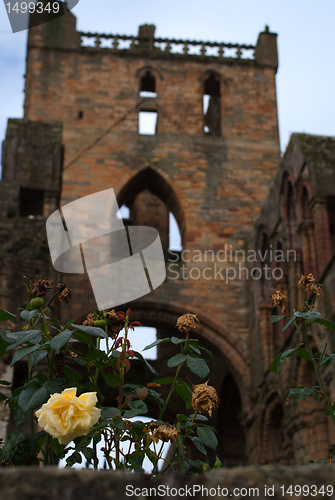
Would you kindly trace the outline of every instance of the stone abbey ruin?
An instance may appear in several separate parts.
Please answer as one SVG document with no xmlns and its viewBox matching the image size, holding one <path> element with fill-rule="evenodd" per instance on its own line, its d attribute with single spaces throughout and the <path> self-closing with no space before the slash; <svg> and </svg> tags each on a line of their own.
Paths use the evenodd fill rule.
<svg viewBox="0 0 335 500">
<path fill-rule="evenodd" d="M 278 64 L 276 35 L 265 28 L 254 46 L 155 38 L 155 26 L 141 25 L 137 35 L 127 36 L 77 32 L 75 16 L 70 12 L 54 20 L 29 29 L 23 119 L 9 119 L 3 147 L 0 193 L 1 308 L 12 312 L 28 303 L 22 276 L 34 279 L 41 276 L 68 283 L 74 298 L 67 306 L 53 305 L 53 310 L 65 324 L 70 318 L 82 323 L 96 301 L 86 274 L 61 275 L 52 267 L 44 223 L 50 214 L 71 201 L 113 187 L 119 205 L 130 208 L 125 224 L 158 228 L 166 261 L 167 279 L 153 292 L 129 304 L 137 320 L 144 325 L 156 327 L 158 338 L 172 333 L 178 316 L 189 311 L 201 320 L 197 332 L 203 344 L 215 355 L 209 359 L 212 385 L 216 387 L 222 404 L 211 419 L 218 432 L 220 459 L 229 466 L 244 464 L 302 464 L 312 460 L 327 460 L 329 446 L 335 439 L 321 402 L 313 399 L 286 404 L 290 387 L 317 385 L 312 371 L 303 359 L 291 358 L 281 365 L 279 375 L 268 370 L 276 354 L 295 345 L 296 330 L 291 326 L 282 334 L 280 325 L 270 323 L 270 316 L 277 313 L 270 296 L 278 288 L 288 296 L 289 305 L 298 307 L 300 298 L 296 277 L 312 272 L 323 289 L 317 308 L 327 319 L 334 320 L 335 290 L 335 138 L 293 134 L 284 157 L 280 156 L 275 78 Z M 169 213 L 175 217 L 181 236 L 182 248 L 175 252 L 169 245 Z M 19 385 L 25 373 L 24 362 L 13 371 L 5 362 L 0 368 L 1 376 Z M 314 348 L 322 350 L 320 334 L 327 337 L 329 348 L 335 347 L 335 341 L 318 325 L 312 329 Z M 334 364 L 326 368 L 327 388 L 331 402 L 335 400 Z M 5 408 L 2 412 L 1 432 L 4 436 L 13 424 Z M 152 123 L 150 132 L 140 129 L 143 117 Z M 158 348 L 158 361 L 163 367 L 167 352 Z"/>
</svg>

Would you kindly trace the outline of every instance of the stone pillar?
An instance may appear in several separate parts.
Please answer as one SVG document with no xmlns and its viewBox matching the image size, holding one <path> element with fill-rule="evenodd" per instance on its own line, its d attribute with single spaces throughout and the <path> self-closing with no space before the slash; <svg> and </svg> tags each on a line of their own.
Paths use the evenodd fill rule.
<svg viewBox="0 0 335 500">
<path fill-rule="evenodd" d="M 313 214 L 314 224 L 314 234 L 316 246 L 316 252 L 318 267 L 318 276 L 320 276 L 329 262 L 331 258 L 331 247 L 332 249 L 329 227 L 329 223 L 327 207 L 327 200 L 324 198 L 313 198 L 311 206 Z"/>
</svg>

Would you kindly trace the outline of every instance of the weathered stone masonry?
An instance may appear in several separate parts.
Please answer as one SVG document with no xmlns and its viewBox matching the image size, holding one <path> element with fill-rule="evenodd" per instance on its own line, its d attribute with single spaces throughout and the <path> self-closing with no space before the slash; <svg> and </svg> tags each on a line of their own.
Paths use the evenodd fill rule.
<svg viewBox="0 0 335 500">
<path fill-rule="evenodd" d="M 70 12 L 55 21 L 30 29 L 28 40 L 24 120 L 9 120 L 3 155 L 3 178 L 0 184 L 1 202 L 0 239 L 6 270 L 2 272 L 0 295 L 3 308 L 13 310 L 25 300 L 21 284 L 23 274 L 32 278 L 40 274 L 68 282 L 73 292 L 74 300 L 60 312 L 63 321 L 73 318 L 81 322 L 90 310 L 94 297 L 87 277 L 79 275 L 58 275 L 52 268 L 45 238 L 45 218 L 58 207 L 78 198 L 112 187 L 117 197 L 119 206 L 126 205 L 131 209 L 128 224 L 155 226 L 159 230 L 167 262 L 167 280 L 155 292 L 132 303 L 134 314 L 143 324 L 157 327 L 159 337 L 172 332 L 177 316 L 185 312 L 197 313 L 201 323 L 199 334 L 203 341 L 213 352 L 211 382 L 219 391 L 222 404 L 213 421 L 219 432 L 219 455 L 228 465 L 272 461 L 274 457 L 263 453 L 264 444 L 269 438 L 260 434 L 261 425 L 255 409 L 265 407 L 265 422 L 271 422 L 271 412 L 278 408 L 259 393 L 266 382 L 268 362 L 277 347 L 266 336 L 268 306 L 259 306 L 245 271 L 240 271 L 247 263 L 229 256 L 228 251 L 249 250 L 258 215 L 280 161 L 275 79 L 278 62 L 275 35 L 266 28 L 259 36 L 256 46 L 249 46 L 154 38 L 154 26 L 141 26 L 138 36 L 101 35 L 76 32 L 76 18 Z M 169 212 L 173 212 L 181 233 L 184 258 L 175 263 L 169 251 Z M 139 116 L 144 111 L 157 117 L 156 129 L 151 136 L 139 132 Z M 301 463 L 300 456 L 292 454 L 275 457 L 286 463 L 291 460 Z M 212 262 L 211 256 L 226 251 L 226 260 Z M 205 113 L 203 106 L 204 94 L 209 102 Z M 256 311 L 250 323 L 250 309 Z M 159 351 L 160 361 L 167 355 Z M 307 259 L 313 260 L 312 249 Z M 200 253 L 203 258 L 191 259 Z M 325 450 L 325 440 L 320 449 Z"/>
</svg>

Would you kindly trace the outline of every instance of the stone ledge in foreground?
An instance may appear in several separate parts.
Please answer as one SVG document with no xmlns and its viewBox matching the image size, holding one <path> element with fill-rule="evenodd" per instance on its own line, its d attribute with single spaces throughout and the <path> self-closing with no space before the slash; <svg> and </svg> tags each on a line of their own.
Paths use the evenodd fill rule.
<svg viewBox="0 0 335 500">
<path fill-rule="evenodd" d="M 184 476 L 174 473 L 169 474 L 157 481 L 150 479 L 146 474 L 137 474 L 124 471 L 96 471 L 85 469 L 60 469 L 56 467 L 39 468 L 35 467 L 0 467 L 1 498 L 8 500 L 120 500 L 131 498 L 191 498 L 195 499 L 206 498 L 236 498 L 285 499 L 310 498 L 319 499 L 334 498 L 333 494 L 327 494 L 332 486 L 335 493 L 335 467 L 330 465 L 311 465 L 299 467 L 273 466 L 250 466 L 232 469 L 222 469 L 213 471 L 203 475 Z M 285 490 L 290 486 L 310 487 L 310 494 L 299 495 Z"/>
</svg>

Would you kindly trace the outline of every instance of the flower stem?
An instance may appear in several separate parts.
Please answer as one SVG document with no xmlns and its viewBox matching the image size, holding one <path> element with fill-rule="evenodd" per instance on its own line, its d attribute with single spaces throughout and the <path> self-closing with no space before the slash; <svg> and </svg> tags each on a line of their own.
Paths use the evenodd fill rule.
<svg viewBox="0 0 335 500">
<path fill-rule="evenodd" d="M 302 320 L 302 327 L 305 345 L 307 350 L 310 355 L 311 359 L 316 375 L 318 383 L 320 387 L 321 393 L 325 401 L 326 406 L 329 413 L 335 426 L 335 415 L 327 395 L 321 376 L 318 365 L 316 361 L 310 346 L 306 324 L 305 320 Z"/>
<path fill-rule="evenodd" d="M 175 376 L 173 381 L 168 395 L 165 402 L 165 407 L 162 407 L 160 413 L 158 420 L 161 420 L 164 414 L 170 400 L 174 392 L 177 380 L 182 367 L 184 363 L 180 365 L 179 365 L 176 371 Z"/>
</svg>

